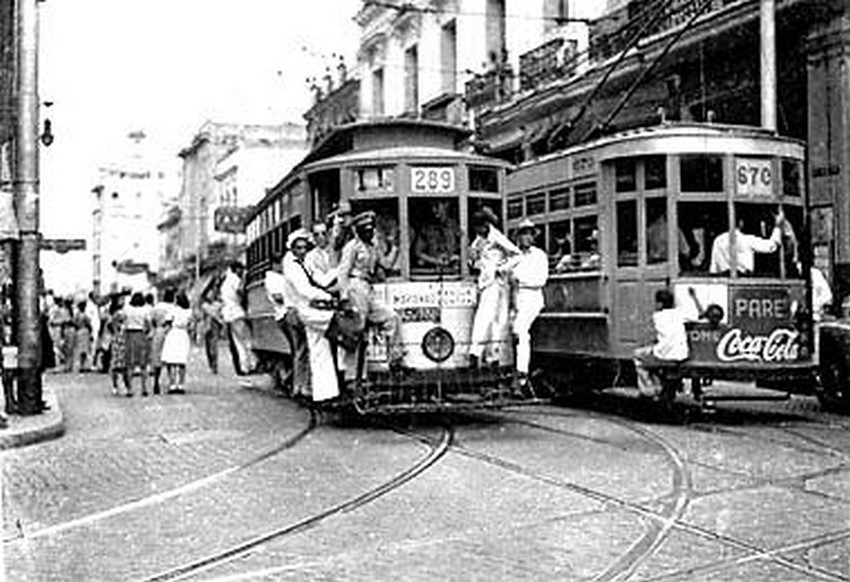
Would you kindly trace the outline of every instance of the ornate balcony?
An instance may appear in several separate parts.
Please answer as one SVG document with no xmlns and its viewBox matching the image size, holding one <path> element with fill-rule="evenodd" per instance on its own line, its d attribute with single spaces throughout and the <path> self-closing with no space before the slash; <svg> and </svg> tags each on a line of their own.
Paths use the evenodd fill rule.
<svg viewBox="0 0 850 582">
<path fill-rule="evenodd" d="M 534 89 L 542 84 L 558 78 L 564 78 L 572 76 L 576 70 L 577 41 L 562 38 L 558 38 L 547 42 L 540 46 L 521 55 L 519 59 L 520 63 L 520 90 Z"/>
</svg>

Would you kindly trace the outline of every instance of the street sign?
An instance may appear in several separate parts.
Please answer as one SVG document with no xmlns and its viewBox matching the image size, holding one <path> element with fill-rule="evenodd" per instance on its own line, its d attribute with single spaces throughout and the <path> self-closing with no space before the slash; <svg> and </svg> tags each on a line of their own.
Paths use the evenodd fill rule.
<svg viewBox="0 0 850 582">
<path fill-rule="evenodd" d="M 86 239 L 41 239 L 40 245 L 40 249 L 54 251 L 61 254 L 74 250 L 86 250 Z"/>
</svg>

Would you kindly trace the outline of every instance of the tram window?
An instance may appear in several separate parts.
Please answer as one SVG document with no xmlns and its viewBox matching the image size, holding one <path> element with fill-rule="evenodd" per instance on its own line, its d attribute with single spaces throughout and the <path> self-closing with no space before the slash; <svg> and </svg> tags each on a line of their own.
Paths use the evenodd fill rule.
<svg viewBox="0 0 850 582">
<path fill-rule="evenodd" d="M 367 168 L 360 168 L 355 171 L 355 186 L 357 191 L 361 192 L 379 190 L 392 190 L 394 173 L 392 167 L 371 167 Z"/>
<path fill-rule="evenodd" d="M 483 207 L 487 207 L 499 218 L 499 228 L 502 229 L 503 221 L 501 204 L 499 200 L 476 198 L 470 197 L 468 200 L 468 209 L 467 224 L 472 225 L 474 222 L 474 214 Z"/>
<path fill-rule="evenodd" d="M 302 219 L 300 215 L 293 216 L 288 222 L 288 227 L 287 232 L 293 232 L 298 229 L 302 227 Z"/>
<path fill-rule="evenodd" d="M 550 266 L 561 272 L 570 270 L 575 267 L 572 253 L 571 234 L 571 221 L 568 219 L 560 221 L 553 222 L 548 225 L 548 254 Z"/>
<path fill-rule="evenodd" d="M 728 208 L 726 202 L 680 202 L 677 207 L 678 217 L 678 233 L 677 242 L 679 267 L 683 274 L 709 274 L 712 244 L 718 235 L 728 231 Z"/>
<path fill-rule="evenodd" d="M 469 169 L 469 187 L 470 191 L 479 192 L 490 192 L 495 193 L 499 192 L 498 175 L 496 169 L 471 166 Z"/>
<path fill-rule="evenodd" d="M 781 163 L 782 178 L 783 184 L 783 195 L 788 196 L 799 197 L 802 192 L 802 165 L 798 160 L 788 159 L 783 159 Z"/>
<path fill-rule="evenodd" d="M 647 264 L 657 264 L 666 262 L 668 255 L 668 235 L 667 202 L 666 198 L 650 198 L 646 200 L 646 208 Z"/>
<path fill-rule="evenodd" d="M 615 170 L 615 192 L 634 192 L 637 188 L 637 181 L 636 176 L 637 166 L 635 158 L 624 159 L 616 160 L 614 164 Z"/>
<path fill-rule="evenodd" d="M 369 210 L 374 211 L 376 215 L 375 228 L 375 243 L 381 255 L 380 262 L 383 274 L 387 277 L 394 277 L 400 275 L 399 260 L 399 219 L 398 200 L 394 198 L 384 198 L 386 199 L 360 200 L 351 201 L 353 215 Z"/>
<path fill-rule="evenodd" d="M 549 194 L 549 212 L 567 209 L 570 207 L 570 189 L 567 187 L 553 190 Z"/>
<path fill-rule="evenodd" d="M 452 274 L 460 274 L 461 234 L 459 224 L 459 204 L 457 198 L 432 198 L 410 198 L 408 210 L 410 237 L 410 262 L 412 275 L 433 273 Z"/>
<path fill-rule="evenodd" d="M 644 160 L 644 189 L 651 190 L 666 188 L 667 184 L 666 173 L 666 158 L 663 156 L 647 156 Z"/>
<path fill-rule="evenodd" d="M 575 199 L 574 204 L 575 207 L 587 206 L 596 204 L 597 201 L 596 182 L 589 182 L 587 183 L 577 184 L 574 188 Z"/>
<path fill-rule="evenodd" d="M 781 208 L 775 204 L 761 204 L 741 203 L 735 205 L 736 221 L 741 231 L 747 234 L 754 235 L 765 241 L 770 240 L 775 234 L 775 227 L 779 225 L 779 247 L 771 251 L 755 248 L 752 273 L 747 273 L 748 276 L 765 277 L 778 277 L 782 275 L 789 278 L 797 278 L 801 276 L 800 251 L 797 235 L 802 227 L 802 209 L 789 206 L 782 208 L 783 219 L 777 222 L 777 216 Z M 743 271 L 740 264 L 738 270 Z"/>
<path fill-rule="evenodd" d="M 599 253 L 599 236 L 597 216 L 591 216 L 577 217 L 574 221 L 574 253 L 577 255 L 579 268 L 584 269 L 597 269 L 601 267 L 601 257 Z"/>
<path fill-rule="evenodd" d="M 546 193 L 539 193 L 527 197 L 526 202 L 526 211 L 529 216 L 543 214 L 546 212 Z"/>
<path fill-rule="evenodd" d="M 617 202 L 617 262 L 618 266 L 637 266 L 638 262 L 637 217 L 637 200 L 629 200 Z"/>
<path fill-rule="evenodd" d="M 508 202 L 507 207 L 507 215 L 509 219 L 519 218 L 523 216 L 523 199 L 516 199 Z"/>
<path fill-rule="evenodd" d="M 685 155 L 680 158 L 681 191 L 686 192 L 723 192 L 723 161 L 721 156 Z"/>
</svg>

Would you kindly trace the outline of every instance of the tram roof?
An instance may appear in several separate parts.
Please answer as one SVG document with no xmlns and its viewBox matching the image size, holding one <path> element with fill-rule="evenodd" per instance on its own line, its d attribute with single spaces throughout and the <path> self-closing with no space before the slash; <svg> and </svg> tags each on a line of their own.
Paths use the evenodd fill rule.
<svg viewBox="0 0 850 582">
<path fill-rule="evenodd" d="M 462 151 L 432 147 L 410 146 L 400 146 L 364 151 L 356 151 L 318 160 L 313 162 L 299 165 L 302 170 L 311 170 L 320 169 L 326 166 L 335 166 L 355 164 L 360 163 L 372 165 L 378 165 L 388 162 L 409 161 L 413 163 L 422 162 L 431 162 L 441 160 L 448 162 L 459 162 L 494 166 L 508 168 L 511 164 L 499 159 Z"/>
<path fill-rule="evenodd" d="M 798 145 L 804 147 L 806 142 L 793 138 L 779 135 L 774 131 L 754 126 L 688 122 L 666 122 L 660 125 L 646 126 L 615 133 L 586 142 L 574 145 L 563 150 L 556 151 L 522 163 L 518 167 L 532 166 L 538 163 L 578 152 L 605 147 L 613 144 L 652 139 L 699 138 L 718 139 L 729 138 L 759 140 L 770 140 Z"/>
</svg>

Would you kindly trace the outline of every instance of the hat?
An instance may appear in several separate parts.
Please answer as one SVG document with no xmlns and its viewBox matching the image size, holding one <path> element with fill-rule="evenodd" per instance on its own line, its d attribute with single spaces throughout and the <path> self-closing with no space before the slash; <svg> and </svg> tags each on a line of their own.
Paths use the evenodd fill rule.
<svg viewBox="0 0 850 582">
<path fill-rule="evenodd" d="M 535 236 L 539 233 L 539 229 L 537 227 L 530 219 L 526 218 L 520 222 L 517 228 L 517 233 L 521 234 L 525 231 L 531 231 L 532 235 Z"/>
<path fill-rule="evenodd" d="M 493 210 L 486 206 L 484 206 L 473 213 L 473 218 L 474 222 L 479 223 L 489 223 L 495 226 L 499 224 L 499 219 Z"/>
<path fill-rule="evenodd" d="M 370 210 L 370 211 L 361 212 L 354 217 L 351 224 L 355 227 L 364 226 L 368 224 L 374 225 L 376 218 L 375 212 Z"/>
<path fill-rule="evenodd" d="M 311 229 L 314 234 L 316 234 L 320 232 L 322 233 L 326 233 L 328 229 L 326 224 L 322 222 L 315 222 L 317 223 L 313 224 Z"/>
<path fill-rule="evenodd" d="M 312 238 L 310 234 L 305 228 L 300 228 L 290 233 L 287 239 L 287 248 L 291 249 L 296 241 L 300 240 L 304 240 L 310 242 Z"/>
<path fill-rule="evenodd" d="M 352 212 L 351 206 L 349 202 L 345 200 L 339 202 L 339 204 L 336 210 L 337 214 L 348 214 Z"/>
</svg>

